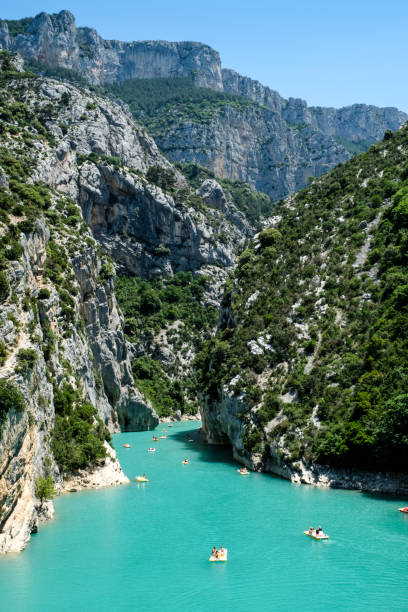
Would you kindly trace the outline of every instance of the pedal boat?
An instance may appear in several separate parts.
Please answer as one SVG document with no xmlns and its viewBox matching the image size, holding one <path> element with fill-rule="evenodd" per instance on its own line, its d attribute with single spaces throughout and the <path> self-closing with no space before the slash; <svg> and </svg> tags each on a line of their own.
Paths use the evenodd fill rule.
<svg viewBox="0 0 408 612">
<path fill-rule="evenodd" d="M 211 555 L 209 559 L 210 562 L 226 562 L 227 560 L 227 553 L 228 553 L 227 549 L 224 549 L 224 555 L 220 555 L 217 557 Z"/>
<path fill-rule="evenodd" d="M 399 511 L 403 513 L 408 513 L 408 507 L 402 507 L 404 508 L 399 508 Z"/>
<path fill-rule="evenodd" d="M 148 481 L 150 480 L 145 477 L 141 476 L 136 476 L 135 478 L 137 482 L 142 483 L 150 482 Z"/>
<path fill-rule="evenodd" d="M 314 531 L 310 533 L 307 529 L 307 531 L 304 531 L 304 534 L 316 540 L 328 540 L 329 538 L 330 537 L 326 534 L 324 533 L 318 534 Z"/>
</svg>

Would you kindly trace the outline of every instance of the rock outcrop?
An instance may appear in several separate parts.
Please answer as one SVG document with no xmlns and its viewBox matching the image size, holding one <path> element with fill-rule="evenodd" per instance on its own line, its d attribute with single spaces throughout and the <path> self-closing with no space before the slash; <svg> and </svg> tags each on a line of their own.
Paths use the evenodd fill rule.
<svg viewBox="0 0 408 612">
<path fill-rule="evenodd" d="M 34 59 L 46 64 L 70 69 L 82 75 L 93 84 L 100 84 L 136 78 L 149 78 L 196 75 L 196 82 L 199 86 L 222 90 L 222 81 L 219 54 L 208 46 L 195 42 L 142 41 L 134 42 L 125 42 L 102 39 L 94 29 L 76 27 L 74 16 L 66 9 L 57 14 L 40 13 L 29 23 L 25 32 L 14 36 L 12 28 L 10 33 L 7 21 L 0 21 L 0 45 L 13 52 L 18 52 L 26 59 Z"/>
<path fill-rule="evenodd" d="M 33 59 L 49 66 L 67 68 L 74 71 L 93 84 L 120 82 L 133 78 L 191 77 L 196 85 L 253 101 L 253 107 L 238 108 L 233 104 L 211 110 L 211 120 L 190 120 L 178 112 L 176 103 L 173 110 L 166 108 L 166 116 L 153 133 L 157 143 L 171 160 L 201 164 L 211 169 L 219 176 L 248 182 L 253 187 L 266 193 L 275 200 L 306 186 L 309 176 L 318 176 L 379 140 L 387 129 L 396 130 L 408 119 L 406 114 L 394 108 L 382 108 L 360 104 L 339 109 L 319 107 L 308 107 L 304 100 L 296 98 L 284 99 L 275 91 L 257 81 L 221 67 L 221 61 L 218 53 L 206 45 L 191 42 L 141 41 L 131 43 L 103 40 L 92 28 L 76 28 L 74 17 L 68 10 L 52 15 L 41 13 L 16 29 L 15 22 L 0 21 L 0 46 L 20 54 L 27 60 Z"/>
</svg>

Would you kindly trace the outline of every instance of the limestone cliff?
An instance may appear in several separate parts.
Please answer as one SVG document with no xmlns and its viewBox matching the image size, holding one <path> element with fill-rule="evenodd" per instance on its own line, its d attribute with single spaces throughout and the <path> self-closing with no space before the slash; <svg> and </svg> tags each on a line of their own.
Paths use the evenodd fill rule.
<svg viewBox="0 0 408 612">
<path fill-rule="evenodd" d="M 26 59 L 35 59 L 47 64 L 67 68 L 85 76 L 91 83 L 96 84 L 142 77 L 147 78 L 175 76 L 184 76 L 196 74 L 196 82 L 201 86 L 222 90 L 222 83 L 219 54 L 208 46 L 194 42 L 143 41 L 133 42 L 110 41 L 102 39 L 93 28 L 76 28 L 74 16 L 68 11 L 64 10 L 57 14 L 41 13 L 31 20 L 24 32 L 14 35 L 12 22 L 0 21 L 0 45 L 13 52 L 18 52 Z"/>
<path fill-rule="evenodd" d="M 98 85 L 135 79 L 151 79 L 167 77 L 191 77 L 191 84 L 254 102 L 252 106 L 236 107 L 231 98 L 231 104 L 214 105 L 200 111 L 193 121 L 184 112 L 182 104 L 163 105 L 163 112 L 152 132 L 159 146 L 173 161 L 192 162 L 208 167 L 220 176 L 246 181 L 276 200 L 305 186 L 310 176 L 318 176 L 379 140 L 387 129 L 396 130 L 408 119 L 407 115 L 394 108 L 381 108 L 359 104 L 339 109 L 308 106 L 304 100 L 296 98 L 284 99 L 275 91 L 254 80 L 229 69 L 221 69 L 220 54 L 202 43 L 154 41 L 123 42 L 103 40 L 92 28 L 76 28 L 74 17 L 68 10 L 55 14 L 41 13 L 35 17 L 20 21 L 0 21 L 0 45 L 23 56 L 27 60 L 35 60 L 45 65 L 73 70 L 91 83 Z"/>
<path fill-rule="evenodd" d="M 0 104 L 0 418 L 0 552 L 22 549 L 40 521 L 52 513 L 51 505 L 41 505 L 35 497 L 35 480 L 41 476 L 51 477 L 62 491 L 127 482 L 107 441 L 108 431 L 151 429 L 159 421 L 148 400 L 135 387 L 132 371 L 133 350 L 125 339 L 122 319 L 114 292 L 115 268 L 150 278 L 182 270 L 214 276 L 210 294 L 217 301 L 227 268 L 234 263 L 239 247 L 254 231 L 243 215 L 223 193 L 217 193 L 217 183 L 209 181 L 201 195 L 189 186 L 185 178 L 160 154 L 154 142 L 125 110 L 112 102 L 66 84 L 19 73 L 7 53 L 0 54 L 1 99 Z"/>
</svg>

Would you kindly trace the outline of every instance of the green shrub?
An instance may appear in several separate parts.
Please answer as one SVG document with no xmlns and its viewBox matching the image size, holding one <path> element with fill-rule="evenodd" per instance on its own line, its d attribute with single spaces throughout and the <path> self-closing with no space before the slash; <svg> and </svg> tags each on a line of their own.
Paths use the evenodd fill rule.
<svg viewBox="0 0 408 612">
<path fill-rule="evenodd" d="M 37 350 L 32 349 L 20 349 L 16 356 L 17 361 L 16 372 L 18 373 L 27 374 L 31 370 L 32 370 L 38 358 Z"/>
<path fill-rule="evenodd" d="M 0 301 L 4 302 L 7 298 L 10 292 L 10 286 L 6 272 L 4 270 L 0 270 Z"/>
<path fill-rule="evenodd" d="M 16 412 L 21 412 L 27 407 L 24 399 L 17 387 L 13 383 L 4 380 L 0 380 L 0 425 L 4 422 L 10 410 L 14 410 Z"/>
<path fill-rule="evenodd" d="M 38 295 L 38 299 L 43 300 L 49 299 L 50 297 L 50 290 L 47 288 L 41 288 L 39 291 Z"/>
<path fill-rule="evenodd" d="M 35 493 L 36 497 L 40 499 L 41 506 L 45 500 L 51 499 L 57 494 L 54 487 L 54 483 L 51 477 L 45 477 L 47 478 L 40 477 L 36 478 L 35 483 Z"/>
<path fill-rule="evenodd" d="M 262 247 L 274 246 L 278 244 L 282 237 L 282 236 L 279 230 L 274 228 L 269 228 L 259 233 L 258 237 Z"/>
</svg>

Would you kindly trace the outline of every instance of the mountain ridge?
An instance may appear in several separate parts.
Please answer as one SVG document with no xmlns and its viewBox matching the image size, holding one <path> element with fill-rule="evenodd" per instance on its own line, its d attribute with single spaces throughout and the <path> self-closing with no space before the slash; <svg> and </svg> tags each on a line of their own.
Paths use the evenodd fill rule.
<svg viewBox="0 0 408 612">
<path fill-rule="evenodd" d="M 173 162 L 194 163 L 205 166 L 221 177 L 247 182 L 255 189 L 264 191 L 275 201 L 305 186 L 310 177 L 318 176 L 379 140 L 387 129 L 396 130 L 408 119 L 408 115 L 392 107 L 382 108 L 357 104 L 338 109 L 309 106 L 300 98 L 283 99 L 279 93 L 254 80 L 222 67 L 219 53 L 204 43 L 187 42 L 147 41 L 127 42 L 103 40 L 92 28 L 76 28 L 74 16 L 68 10 L 52 15 L 43 12 L 33 18 L 10 22 L 0 19 L 0 45 L 11 51 L 20 53 L 25 60 L 34 60 L 43 65 L 72 70 L 94 85 L 115 85 L 118 97 L 125 96 L 120 86 L 139 79 L 150 80 L 191 78 L 193 87 L 214 91 L 227 96 L 237 96 L 255 103 L 252 108 L 236 109 L 225 100 L 222 108 L 210 103 L 197 104 L 196 119 L 192 122 L 184 114 L 192 104 L 175 101 L 158 113 L 157 129 L 152 133 L 161 149 Z M 201 109 L 206 118 L 200 121 Z M 135 118 L 144 121 L 136 111 Z"/>
</svg>

